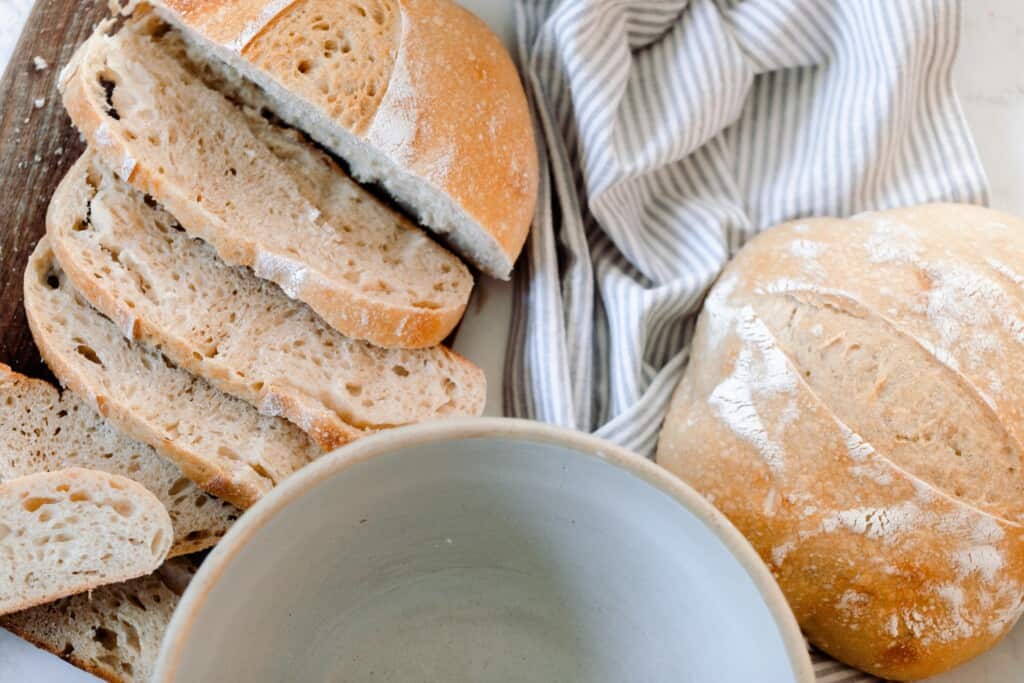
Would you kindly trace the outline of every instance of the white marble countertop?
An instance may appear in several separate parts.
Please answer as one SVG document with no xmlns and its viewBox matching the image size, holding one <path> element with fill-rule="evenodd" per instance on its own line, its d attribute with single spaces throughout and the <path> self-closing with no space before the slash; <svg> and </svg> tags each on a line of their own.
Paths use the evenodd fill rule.
<svg viewBox="0 0 1024 683">
<path fill-rule="evenodd" d="M 1024 217 L 1024 117 L 1024 28 L 1024 3 L 1019 0 L 972 0 L 964 3 L 963 39 L 954 78 L 961 102 L 990 181 L 992 206 Z M 489 378 L 487 414 L 500 414 L 502 365 L 504 356 L 505 335 L 494 336 L 498 318 L 508 319 L 510 286 L 492 281 L 484 283 L 461 326 L 457 347 L 483 367 Z M 0 680 L 23 681 L 85 682 L 96 680 L 0 629 Z M 1024 680 L 1024 621 L 997 648 L 951 673 L 933 680 L 937 683 L 1000 683 Z M 0 0 L 0 71 L 4 68 L 33 0 Z M 484 18 L 492 21 L 507 13 L 507 0 L 487 0 L 495 3 Z M 488 304 L 486 317 L 480 313 L 483 300 Z"/>
<path fill-rule="evenodd" d="M 0 72 L 4 68 L 14 47 L 22 26 L 32 6 L 32 0 L 0 0 Z"/>
</svg>

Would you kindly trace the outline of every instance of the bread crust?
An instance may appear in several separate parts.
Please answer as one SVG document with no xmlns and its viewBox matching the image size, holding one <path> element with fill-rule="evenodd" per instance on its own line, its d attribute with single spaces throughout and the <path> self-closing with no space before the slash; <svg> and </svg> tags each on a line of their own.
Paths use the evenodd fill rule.
<svg viewBox="0 0 1024 683">
<path fill-rule="evenodd" d="M 705 303 L 692 347 L 692 360 L 671 402 L 659 443 L 657 461 L 702 492 L 740 528 L 771 568 L 810 641 L 840 660 L 885 679 L 922 679 L 953 667 L 988 649 L 1011 630 L 1024 606 L 1024 499 L 1017 495 L 1021 470 L 1014 465 L 1022 451 L 1017 439 L 1021 393 L 1013 379 L 1024 357 L 1016 347 L 1015 326 L 971 310 L 972 292 L 983 291 L 992 299 L 986 304 L 1024 312 L 1024 301 L 1008 271 L 1000 272 L 994 255 L 1002 254 L 1013 263 L 1024 257 L 1020 220 L 978 207 L 934 205 L 858 217 L 850 222 L 830 218 L 786 223 L 757 237 L 725 270 Z M 887 386 L 885 356 L 894 347 L 918 350 L 928 358 L 911 377 L 940 376 L 949 388 L 948 400 L 964 401 L 980 416 L 979 421 L 999 420 L 988 452 L 953 454 L 934 450 L 921 459 L 883 451 L 856 430 L 883 432 L 898 422 L 896 412 L 876 415 L 874 423 L 847 424 L 812 386 L 814 375 L 827 366 L 863 372 L 840 361 L 828 366 L 817 360 L 831 349 L 848 359 L 862 346 L 878 350 L 874 396 L 883 395 Z M 820 322 L 826 315 L 810 306 L 804 317 L 779 315 L 771 301 L 810 302 L 876 327 L 878 338 L 846 337 Z M 819 364 L 799 364 L 792 340 L 820 337 L 806 357 Z M 922 429 L 944 429 L 939 415 L 918 414 Z M 949 288 L 964 287 L 966 299 L 949 308 Z M 949 337 L 952 323 L 959 313 L 974 322 Z M 989 388 L 988 372 L 1007 381 L 998 393 Z M 971 343 L 974 334 L 992 338 L 978 350 Z M 781 342 L 790 326 L 805 332 Z M 895 407 L 921 411 L 925 396 L 916 404 Z M 991 290 L 984 283 L 1009 278 Z"/>
<path fill-rule="evenodd" d="M 389 33 L 394 61 L 383 98 L 368 98 L 364 104 L 369 113 L 350 126 L 339 120 L 336 125 L 382 152 L 395 164 L 394 172 L 407 174 L 434 187 L 479 227 L 478 239 L 502 255 L 500 262 L 485 263 L 464 250 L 464 256 L 495 277 L 506 279 L 526 239 L 535 210 L 538 190 L 538 160 L 532 120 L 515 64 L 497 36 L 476 16 L 449 0 L 396 0 L 401 14 L 401 31 Z M 284 31 L 282 17 L 313 0 L 156 0 L 162 14 L 222 50 L 239 57 L 253 69 L 280 84 L 314 111 L 328 112 L 327 92 L 298 96 L 292 64 L 302 49 L 319 50 L 315 33 L 309 29 L 309 44 L 280 49 L 276 31 Z M 317 9 L 342 14 L 354 3 L 337 2 Z M 396 141 L 395 127 L 405 127 Z M 427 216 L 424 224 L 439 229 Z M 412 207 L 426 217 L 424 207 Z M 402 121 L 391 120 L 397 110 Z M 316 130 L 305 131 L 318 139 Z"/>
<path fill-rule="evenodd" d="M 461 319 L 467 303 L 433 308 L 400 305 L 368 296 L 349 286 L 339 284 L 317 269 L 305 265 L 299 258 L 265 250 L 254 240 L 237 238 L 218 230 L 203 206 L 184 194 L 184 189 L 164 180 L 160 172 L 132 154 L 132 144 L 111 121 L 94 80 L 93 62 L 99 58 L 109 37 L 100 29 L 80 46 L 61 75 L 63 103 L 72 120 L 107 166 L 118 170 L 124 179 L 140 190 L 155 197 L 167 206 L 186 229 L 214 246 L 223 261 L 252 268 L 261 276 L 278 284 L 295 298 L 308 304 L 333 327 L 345 335 L 390 348 L 425 348 L 441 343 Z M 296 279 L 291 273 L 301 268 L 304 276 Z"/>
</svg>

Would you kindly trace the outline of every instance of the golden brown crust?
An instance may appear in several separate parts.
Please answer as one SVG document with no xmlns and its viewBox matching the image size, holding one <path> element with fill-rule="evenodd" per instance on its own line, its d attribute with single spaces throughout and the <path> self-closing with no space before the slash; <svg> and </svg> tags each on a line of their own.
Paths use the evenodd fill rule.
<svg viewBox="0 0 1024 683">
<path fill-rule="evenodd" d="M 73 122 L 89 142 L 91 148 L 111 169 L 131 168 L 124 179 L 140 190 L 160 200 L 190 232 L 212 244 L 224 262 L 258 269 L 262 258 L 287 261 L 281 254 L 264 254 L 259 243 L 225 236 L 212 224 L 205 208 L 184 194 L 184 190 L 167 181 L 159 170 L 133 158 L 131 142 L 105 111 L 100 91 L 94 81 L 93 52 L 102 50 L 105 36 L 99 32 L 80 46 L 68 67 L 62 74 L 63 103 Z M 378 299 L 338 284 L 314 268 L 306 268 L 299 282 L 290 281 L 287 269 L 270 269 L 267 277 L 291 291 L 293 297 L 308 304 L 333 327 L 347 336 L 367 340 L 379 346 L 390 348 L 426 348 L 440 343 L 461 320 L 467 303 L 438 307 L 405 306 Z"/>
<path fill-rule="evenodd" d="M 840 221 L 829 219 L 797 222 L 769 230 L 746 247 L 726 269 L 709 296 L 693 342 L 692 361 L 673 398 L 660 439 L 657 460 L 707 496 L 744 533 L 772 569 L 809 640 L 838 659 L 878 676 L 902 680 L 923 678 L 947 670 L 990 648 L 1014 626 L 1024 603 L 1024 527 L 1020 522 L 1018 444 L 999 436 L 988 452 L 946 453 L 937 449 L 898 461 L 880 446 L 902 410 L 915 411 L 925 431 L 932 425 L 948 440 L 941 414 L 924 414 L 925 395 L 888 405 L 879 397 L 895 383 L 886 353 L 898 353 L 904 361 L 915 343 L 928 358 L 901 366 L 910 377 L 944 382 L 951 387 L 946 398 L 990 411 L 1011 431 L 1022 394 L 1015 381 L 1024 359 L 1018 350 L 1012 311 L 1024 311 L 1024 296 L 1012 289 L 1024 282 L 997 264 L 997 253 L 1019 264 L 1024 251 L 1018 219 L 975 207 L 927 206 Z M 851 360 L 863 348 L 873 349 L 870 406 L 889 405 L 889 412 L 848 425 L 813 387 L 822 370 L 862 372 Z M 979 291 L 1006 319 L 979 314 L 970 302 Z M 853 316 L 859 323 L 837 331 L 823 311 Z M 971 318 L 974 327 L 952 325 L 959 313 Z M 1001 275 L 1007 277 L 1000 294 L 988 284 Z M 793 301 L 817 303 L 800 313 Z M 880 435 L 876 443 L 862 437 L 859 430 Z M 954 384 L 970 385 L 974 393 L 951 389 Z M 971 346 L 975 333 L 985 338 L 980 348 Z M 823 362 L 826 353 L 836 353 L 834 366 Z M 809 351 L 792 347 L 794 340 L 804 340 Z M 838 386 L 839 375 L 819 381 Z M 776 306 L 781 297 L 790 301 L 790 308 Z"/>
<path fill-rule="evenodd" d="M 658 461 L 707 496 L 740 529 L 771 568 L 804 632 L 817 647 L 846 663 L 879 676 L 901 680 L 922 678 L 943 671 L 991 647 L 1012 627 L 1021 596 L 1019 579 L 1024 576 L 1024 548 L 1019 527 L 955 502 L 874 455 L 866 464 L 886 486 L 855 481 L 847 471 L 851 464 L 839 422 L 811 393 L 801 389 L 792 397 L 799 416 L 800 433 L 778 439 L 787 454 L 784 476 L 772 471 L 755 447 L 735 434 L 709 409 L 709 389 L 694 374 L 688 374 L 673 400 L 659 444 Z M 981 576 L 964 576 L 952 557 L 971 557 L 972 552 L 1002 558 L 993 582 L 985 582 Z M 764 424 L 779 424 L 786 406 L 757 405 Z M 723 358 L 736 358 L 737 351 L 731 339 Z M 710 353 L 702 338 L 694 353 Z"/>
<path fill-rule="evenodd" d="M 380 10 L 387 29 L 381 32 L 381 40 L 395 40 L 388 53 L 394 61 L 380 68 L 389 76 L 387 93 L 364 94 L 361 114 L 354 118 L 334 115 L 336 124 L 382 151 L 401 168 L 447 194 L 464 213 L 476 221 L 505 254 L 509 270 L 525 242 L 538 197 L 538 162 L 530 113 L 516 67 L 498 37 L 477 17 L 449 0 L 400 0 L 400 30 L 392 30 L 392 13 Z M 302 50 L 309 49 L 312 58 L 319 58 L 320 43 L 311 31 L 308 42 L 284 45 L 281 34 L 294 30 L 287 17 L 313 2 L 325 12 L 348 12 L 350 3 L 322 3 L 318 0 L 221 0 L 214 2 L 191 0 L 157 0 L 185 26 L 222 48 L 227 48 L 330 117 L 334 103 L 327 99 L 339 92 L 364 91 L 365 83 L 353 75 L 343 87 L 336 84 L 326 92 L 309 88 L 295 73 L 295 64 L 302 61 Z M 507 271 L 491 273 L 507 278 Z"/>
<path fill-rule="evenodd" d="M 408 64 L 420 66 L 408 70 L 419 104 L 419 128 L 409 166 L 416 171 L 429 166 L 437 156 L 435 149 L 441 140 L 454 144 L 446 174 L 434 181 L 499 242 L 513 264 L 525 241 L 537 201 L 538 165 L 531 117 L 515 65 L 499 39 L 478 17 L 448 0 L 403 0 L 407 32 L 400 47 Z"/>
</svg>

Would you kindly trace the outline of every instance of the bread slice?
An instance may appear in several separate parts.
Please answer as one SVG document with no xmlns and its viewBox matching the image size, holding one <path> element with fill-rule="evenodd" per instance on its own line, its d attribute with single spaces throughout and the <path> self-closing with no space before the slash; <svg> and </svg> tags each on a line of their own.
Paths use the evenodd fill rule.
<svg viewBox="0 0 1024 683">
<path fill-rule="evenodd" d="M 472 287 L 472 276 L 463 264 L 414 225 L 356 184 L 327 156 L 295 134 L 263 119 L 258 110 L 235 104 L 203 82 L 199 67 L 188 63 L 183 42 L 153 15 L 129 20 L 115 36 L 98 31 L 82 45 L 63 75 L 64 102 L 74 122 L 111 168 L 162 203 L 190 233 L 210 243 L 225 262 L 252 267 L 257 275 L 277 283 L 288 295 L 305 302 L 341 333 L 387 347 L 421 348 L 434 345 L 446 338 L 462 316 Z"/>
<path fill-rule="evenodd" d="M 119 322 L 123 334 L 161 349 L 174 363 L 204 378 L 223 391 L 258 406 L 264 414 L 279 414 L 300 426 L 326 451 L 378 429 L 452 415 L 479 415 L 483 409 L 486 382 L 480 369 L 443 347 L 413 350 L 385 349 L 347 338 L 329 327 L 304 304 L 289 299 L 276 286 L 220 261 L 209 246 L 176 229 L 176 221 L 118 178 L 89 150 L 71 169 L 53 196 L 47 224 L 48 239 L 71 284 L 104 315 Z"/>
<path fill-rule="evenodd" d="M 450 0 L 304 0 L 256 3 L 251 0 L 156 0 L 161 15 L 182 29 L 208 61 L 219 61 L 265 90 L 275 113 L 347 161 L 357 179 L 378 183 L 429 227 L 446 238 L 466 258 L 494 277 L 507 278 L 527 235 L 537 199 L 538 163 L 529 109 L 514 63 L 499 40 L 482 21 Z"/>
<path fill-rule="evenodd" d="M 187 583 L 183 578 L 194 574 L 197 564 L 192 558 L 183 557 L 168 561 L 155 573 L 128 581 L 99 587 L 90 593 L 71 596 L 54 602 L 0 617 L 0 625 L 26 640 L 111 683 L 150 683 L 165 631 Z"/>
<path fill-rule="evenodd" d="M 43 357 L 56 376 L 121 431 L 149 445 L 179 466 L 186 476 L 207 491 L 245 509 L 277 483 L 321 453 L 298 428 L 280 418 L 260 416 L 249 404 L 228 396 L 170 362 L 162 354 L 123 339 L 117 326 L 85 303 L 71 287 L 44 238 L 30 257 L 24 280 L 25 309 L 32 333 Z"/>
<path fill-rule="evenodd" d="M 168 513 L 158 499 L 143 486 L 122 476 L 80 468 L 71 468 L 52 472 L 42 472 L 0 482 L 0 614 L 5 614 L 92 589 L 97 586 L 127 580 L 154 571 L 165 559 L 171 543 L 172 529 Z"/>
<path fill-rule="evenodd" d="M 240 513 L 237 508 L 204 492 L 182 475 L 181 471 L 146 445 L 123 436 L 71 392 L 61 392 L 49 383 L 19 375 L 0 363 L 0 479 L 19 477 L 38 472 L 83 467 L 128 477 L 141 484 L 154 494 L 168 510 L 173 525 L 173 539 L 168 555 L 173 556 L 198 551 L 216 544 Z"/>
</svg>

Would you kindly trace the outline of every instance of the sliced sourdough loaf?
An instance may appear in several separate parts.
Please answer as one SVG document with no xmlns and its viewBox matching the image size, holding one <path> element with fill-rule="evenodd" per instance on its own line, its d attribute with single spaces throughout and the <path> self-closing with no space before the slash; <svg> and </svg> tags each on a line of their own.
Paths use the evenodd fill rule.
<svg viewBox="0 0 1024 683">
<path fill-rule="evenodd" d="M 254 277 L 246 269 L 224 265 L 208 245 L 183 233 L 169 214 L 145 201 L 144 196 L 116 177 L 90 150 L 76 163 L 55 192 L 48 215 L 47 238 L 72 286 L 102 313 L 119 323 L 123 334 L 161 350 L 176 364 L 206 379 L 222 391 L 252 403 L 265 414 L 280 415 L 300 426 L 326 451 L 378 429 L 451 415 L 479 415 L 482 411 L 486 390 L 482 371 L 442 346 L 415 350 L 385 349 L 347 338 L 328 326 L 304 304 L 289 299 L 274 285 Z"/>
<path fill-rule="evenodd" d="M 128 580 L 154 571 L 166 558 L 172 536 L 171 522 L 166 510 L 157 498 L 140 484 L 121 476 L 83 468 L 71 468 L 52 472 L 44 472 L 6 480 L 0 486 L 0 614 L 10 613 L 94 588 L 101 585 Z"/>
<path fill-rule="evenodd" d="M 0 363 L 0 480 L 73 467 L 82 467 L 125 476 L 143 485 L 156 496 L 167 509 L 172 521 L 173 537 L 169 555 L 174 556 L 196 551 L 212 546 L 221 538 L 240 513 L 237 508 L 206 493 L 185 477 L 176 466 L 146 445 L 122 435 L 71 392 L 61 392 L 47 382 L 22 376 Z"/>
<path fill-rule="evenodd" d="M 189 233 L 210 243 L 226 263 L 251 267 L 257 275 L 277 283 L 288 295 L 307 303 L 332 326 L 345 335 L 387 347 L 420 348 L 434 345 L 446 338 L 462 316 L 472 287 L 472 276 L 462 263 L 413 224 L 357 185 L 326 155 L 294 133 L 268 121 L 255 109 L 233 101 L 204 82 L 201 67 L 188 61 L 181 35 L 144 11 L 111 36 L 100 30 L 82 45 L 62 75 L 64 102 L 73 120 L 105 162 L 127 180 L 162 203 Z"/>
<path fill-rule="evenodd" d="M 90 593 L 71 596 L 54 602 L 0 617 L 0 625 L 26 640 L 111 683 L 150 683 L 165 631 L 187 582 L 181 578 L 194 574 L 196 564 L 189 558 L 177 558 L 166 563 L 155 573 L 128 581 L 99 587 Z"/>
<path fill-rule="evenodd" d="M 207 491 L 243 508 L 251 505 L 278 482 L 319 455 L 320 451 L 298 428 L 280 418 L 260 416 L 249 404 L 224 394 L 211 385 L 172 364 L 162 354 L 124 339 L 117 326 L 88 305 L 72 288 L 44 237 L 30 258 L 24 280 L 25 313 L 42 356 L 57 377 L 124 433 L 149 445 L 179 466 L 186 476 Z"/>
<path fill-rule="evenodd" d="M 180 28 L 208 61 L 226 63 L 236 76 L 259 84 L 271 101 L 270 106 L 282 119 L 301 129 L 349 163 L 356 178 L 379 183 L 424 224 L 445 237 L 462 255 L 493 276 L 507 278 L 528 232 L 537 198 L 538 164 L 529 109 L 515 66 L 500 41 L 480 20 L 450 0 L 300 0 L 284 2 L 241 0 L 157 0 L 158 13 Z"/>
</svg>

